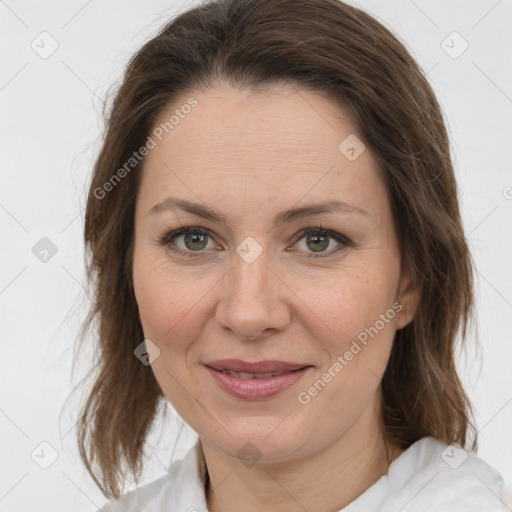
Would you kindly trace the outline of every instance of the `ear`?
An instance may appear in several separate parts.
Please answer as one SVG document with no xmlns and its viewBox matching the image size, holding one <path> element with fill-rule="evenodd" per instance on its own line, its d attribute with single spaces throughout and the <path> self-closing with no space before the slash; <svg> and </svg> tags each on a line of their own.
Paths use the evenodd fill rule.
<svg viewBox="0 0 512 512">
<path fill-rule="evenodd" d="M 396 324 L 397 330 L 402 329 L 408 325 L 413 319 L 418 308 L 421 291 L 409 271 L 404 270 L 401 274 L 398 289 L 397 301 L 403 306 L 399 313 Z"/>
</svg>

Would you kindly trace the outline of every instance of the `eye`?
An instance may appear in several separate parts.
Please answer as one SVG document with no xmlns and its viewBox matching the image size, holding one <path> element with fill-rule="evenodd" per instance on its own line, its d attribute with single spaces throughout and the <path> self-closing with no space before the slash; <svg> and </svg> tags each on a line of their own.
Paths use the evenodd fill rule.
<svg viewBox="0 0 512 512">
<path fill-rule="evenodd" d="M 304 229 L 295 235 L 295 248 L 289 250 L 310 253 L 306 256 L 309 258 L 327 257 L 352 245 L 351 241 L 343 235 L 334 231 L 325 229 L 321 227 Z M 199 257 L 205 255 L 207 249 L 214 249 L 217 247 L 214 243 L 211 235 L 209 231 L 203 228 L 197 227 L 183 227 L 166 234 L 158 240 L 160 245 L 164 246 L 173 252 L 188 257 Z"/>
<path fill-rule="evenodd" d="M 296 235 L 297 242 L 295 245 L 299 250 L 310 253 L 307 257 L 326 257 L 351 245 L 350 240 L 341 234 L 334 231 L 329 230 L 319 227 L 314 228 L 308 228 L 303 230 Z"/>
<path fill-rule="evenodd" d="M 160 244 L 179 254 L 192 257 L 197 256 L 206 249 L 212 249 L 213 241 L 208 231 L 202 228 L 194 227 L 187 227 L 172 231 L 162 237 L 159 241 Z"/>
</svg>

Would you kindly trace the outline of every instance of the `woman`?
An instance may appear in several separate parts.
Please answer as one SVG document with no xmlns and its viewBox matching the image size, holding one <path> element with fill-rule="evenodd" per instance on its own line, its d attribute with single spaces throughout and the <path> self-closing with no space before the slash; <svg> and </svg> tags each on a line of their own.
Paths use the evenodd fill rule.
<svg viewBox="0 0 512 512">
<path fill-rule="evenodd" d="M 471 260 L 461 223 L 446 131 L 438 103 L 424 75 L 402 44 L 372 17 L 337 0 L 217 0 L 192 9 L 173 20 L 132 58 L 110 112 L 105 139 L 94 169 L 86 210 L 85 239 L 90 256 L 88 271 L 96 299 L 83 331 L 97 321 L 99 340 L 97 375 L 79 420 L 79 445 L 84 463 L 107 498 L 114 498 L 103 511 L 339 511 L 501 511 L 502 477 L 474 454 L 477 439 L 468 398 L 455 371 L 454 348 L 459 330 L 464 338 L 473 307 Z M 165 476 L 120 498 L 127 473 L 141 476 L 144 442 L 162 404 L 169 402 L 200 437 L 183 461 L 174 462 Z"/>
</svg>

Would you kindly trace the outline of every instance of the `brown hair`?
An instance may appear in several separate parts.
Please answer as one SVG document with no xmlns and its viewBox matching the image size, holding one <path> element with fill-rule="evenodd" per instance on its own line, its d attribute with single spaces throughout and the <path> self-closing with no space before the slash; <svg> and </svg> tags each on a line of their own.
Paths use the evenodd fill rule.
<svg viewBox="0 0 512 512">
<path fill-rule="evenodd" d="M 400 41 L 370 15 L 338 0 L 220 0 L 203 3 L 177 16 L 131 58 L 107 119 L 102 147 L 95 163 L 86 206 L 84 238 L 86 246 L 88 284 L 92 287 L 93 304 L 80 333 L 81 345 L 94 324 L 97 329 L 95 380 L 80 413 L 77 435 L 80 453 L 87 469 L 106 497 L 119 498 L 129 472 L 139 482 L 146 439 L 164 398 L 150 367 L 140 363 L 133 351 L 144 339 L 133 289 L 132 274 L 134 208 L 144 160 L 105 194 L 97 193 L 145 142 L 157 118 L 177 94 L 205 87 L 219 77 L 241 88 L 255 88 L 282 81 L 323 93 L 350 112 L 366 145 L 371 147 L 390 196 L 401 253 L 402 271 L 408 272 L 421 292 L 415 317 L 404 329 L 397 331 L 387 369 L 382 380 L 383 399 L 382 416 L 385 439 L 405 449 L 424 436 L 432 436 L 448 444 L 455 442 L 466 447 L 468 430 L 474 431 L 473 450 L 476 446 L 476 432 L 470 419 L 471 407 L 455 369 L 454 352 L 460 328 L 465 339 L 467 326 L 474 316 L 472 263 L 462 227 L 447 134 L 439 105 L 425 75 Z"/>
</svg>

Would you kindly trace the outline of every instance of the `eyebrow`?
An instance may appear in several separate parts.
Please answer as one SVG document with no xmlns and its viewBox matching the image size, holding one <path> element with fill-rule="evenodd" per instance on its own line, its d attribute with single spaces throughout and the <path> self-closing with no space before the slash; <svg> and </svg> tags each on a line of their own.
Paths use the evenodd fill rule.
<svg viewBox="0 0 512 512">
<path fill-rule="evenodd" d="M 368 212 L 354 205 L 341 200 L 332 200 L 327 202 L 317 203 L 312 203 L 302 206 L 289 209 L 278 213 L 274 221 L 274 227 L 309 217 L 329 213 L 357 213 L 368 216 Z M 173 197 L 168 197 L 153 206 L 148 213 L 153 214 L 167 210 L 179 209 L 211 221 L 228 225 L 228 219 L 224 214 L 215 211 L 203 204 L 193 202 Z"/>
</svg>

